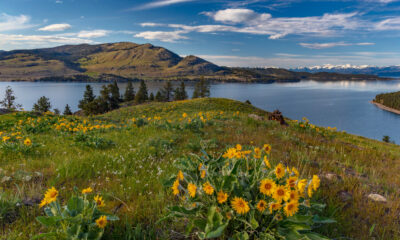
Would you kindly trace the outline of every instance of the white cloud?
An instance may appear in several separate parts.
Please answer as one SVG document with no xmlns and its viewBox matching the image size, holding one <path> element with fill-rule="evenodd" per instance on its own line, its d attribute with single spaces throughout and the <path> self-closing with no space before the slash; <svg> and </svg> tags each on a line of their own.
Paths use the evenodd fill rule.
<svg viewBox="0 0 400 240">
<path fill-rule="evenodd" d="M 11 34 L 0 34 L 0 44 L 1 48 L 10 50 L 15 49 L 16 45 L 19 48 L 27 48 L 42 47 L 46 47 L 55 45 L 72 44 L 77 44 L 86 43 L 91 44 L 96 42 L 88 39 L 79 38 L 75 37 L 70 37 L 59 35 L 33 35 Z"/>
<path fill-rule="evenodd" d="M 0 15 L 0 32 L 7 31 L 24 29 L 29 28 L 34 26 L 29 23 L 30 21 L 30 17 L 26 15 L 24 15 L 14 16 L 3 13 L 1 14 Z"/>
<path fill-rule="evenodd" d="M 77 37 L 82 38 L 97 38 L 106 36 L 111 32 L 107 30 L 91 30 L 89 31 L 80 31 L 77 35 Z"/>
<path fill-rule="evenodd" d="M 177 40 L 186 39 L 187 39 L 187 37 L 180 34 L 185 33 L 182 31 L 169 31 L 171 32 L 165 31 L 145 31 L 147 32 L 142 32 L 135 35 L 134 36 L 139 38 L 143 38 L 149 40 L 157 40 L 165 42 L 176 42 Z"/>
<path fill-rule="evenodd" d="M 154 1 L 143 5 L 136 8 L 130 9 L 133 10 L 141 10 L 155 8 L 167 6 L 176 4 L 181 3 L 195 1 L 193 0 L 160 0 L 158 1 Z"/>
<path fill-rule="evenodd" d="M 340 46 L 368 46 L 373 45 L 376 43 L 364 42 L 356 43 L 338 42 L 331 42 L 327 43 L 299 43 L 299 45 L 306 48 L 315 49 L 322 49 L 335 47 Z"/>
<path fill-rule="evenodd" d="M 70 24 L 62 23 L 60 24 L 54 24 L 43 27 L 37 30 L 42 31 L 51 31 L 49 32 L 63 31 L 71 28 L 71 25 Z"/>
<path fill-rule="evenodd" d="M 152 27 L 163 26 L 164 24 L 149 22 L 144 22 L 146 23 L 141 23 L 140 26 L 145 27 Z"/>
<path fill-rule="evenodd" d="M 212 13 L 214 12 L 209 12 L 203 13 L 206 15 L 211 17 L 216 21 L 227 23 L 246 23 L 248 24 L 252 22 L 263 21 L 265 21 L 271 18 L 271 14 L 259 14 L 249 9 L 224 9 L 226 10 L 222 10 Z"/>
<path fill-rule="evenodd" d="M 375 24 L 375 29 L 378 30 L 400 30 L 400 17 L 392 17 L 394 18 L 389 18 L 381 21 Z"/>
</svg>

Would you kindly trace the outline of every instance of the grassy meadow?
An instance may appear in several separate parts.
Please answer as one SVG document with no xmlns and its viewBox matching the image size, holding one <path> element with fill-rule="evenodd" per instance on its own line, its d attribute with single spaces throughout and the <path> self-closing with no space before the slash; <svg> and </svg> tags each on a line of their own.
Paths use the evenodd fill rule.
<svg viewBox="0 0 400 240">
<path fill-rule="evenodd" d="M 95 193 L 104 196 L 107 211 L 118 215 L 120 220 L 108 226 L 103 239 L 183 239 L 182 233 L 185 223 L 177 221 L 156 222 L 164 216 L 166 207 L 176 201 L 170 189 L 163 187 L 163 180 L 180 171 L 174 163 L 182 157 L 195 153 L 200 154 L 202 149 L 213 155 L 219 155 L 228 148 L 236 145 L 261 147 L 264 143 L 272 146 L 271 163 L 283 163 L 297 168 L 302 176 L 309 177 L 317 173 L 321 179 L 321 189 L 316 195 L 316 199 L 327 204 L 324 215 L 335 219 L 337 223 L 322 226 L 314 231 L 336 239 L 400 239 L 400 204 L 398 200 L 400 191 L 400 146 L 376 141 L 327 128 L 318 127 L 306 122 L 288 121 L 289 126 L 281 126 L 277 121 L 268 121 L 268 113 L 250 105 L 232 100 L 210 98 L 164 103 L 153 103 L 121 108 L 103 115 L 88 118 L 72 116 L 67 117 L 50 115 L 39 116 L 28 112 L 20 112 L 0 116 L 0 240 L 29 239 L 34 235 L 45 230 L 34 218 L 43 214 L 38 205 L 46 189 L 54 186 L 60 191 L 60 201 L 70 198 L 74 185 L 80 189 L 91 186 Z M 377 193 L 388 198 L 386 203 L 373 202 L 366 197 L 371 193 Z"/>
</svg>

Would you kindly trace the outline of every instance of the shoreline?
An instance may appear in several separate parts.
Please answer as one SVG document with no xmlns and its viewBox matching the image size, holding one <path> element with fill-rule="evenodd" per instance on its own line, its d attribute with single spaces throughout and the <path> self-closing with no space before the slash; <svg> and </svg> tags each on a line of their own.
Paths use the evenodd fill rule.
<svg viewBox="0 0 400 240">
<path fill-rule="evenodd" d="M 383 110 L 387 111 L 400 115 L 400 110 L 394 109 L 381 104 L 376 102 L 372 100 L 372 101 L 369 102 L 373 104 L 374 104 L 374 105 Z"/>
</svg>

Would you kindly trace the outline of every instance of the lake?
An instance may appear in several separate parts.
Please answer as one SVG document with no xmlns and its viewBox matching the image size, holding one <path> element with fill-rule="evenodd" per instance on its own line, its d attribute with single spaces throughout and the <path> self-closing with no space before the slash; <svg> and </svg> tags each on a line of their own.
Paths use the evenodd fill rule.
<svg viewBox="0 0 400 240">
<path fill-rule="evenodd" d="M 384 135 L 389 135 L 395 142 L 400 143 L 400 116 L 380 109 L 368 102 L 378 93 L 396 91 L 400 91 L 400 80 L 380 82 L 352 82 L 348 81 L 334 82 L 323 82 L 307 81 L 296 83 L 251 84 L 229 83 L 211 85 L 211 96 L 235 99 L 241 101 L 250 100 L 253 105 L 266 110 L 271 111 L 278 109 L 287 117 L 299 120 L 303 117 L 307 117 L 311 123 L 321 126 L 336 127 L 340 130 L 370 138 L 381 140 Z M 82 98 L 86 83 L 55 82 L 0 82 L 0 95 L 2 99 L 6 86 L 11 86 L 17 98 L 16 102 L 23 105 L 24 109 L 30 109 L 40 96 L 49 97 L 54 108 L 58 108 L 62 111 L 67 103 L 75 112 L 79 101 Z M 164 83 L 158 82 L 148 82 L 148 90 L 155 93 Z M 104 83 L 90 83 L 97 94 Z M 191 95 L 194 85 L 189 83 L 186 90 Z M 122 94 L 127 83 L 119 83 Z M 140 83 L 134 83 L 135 91 Z"/>
</svg>

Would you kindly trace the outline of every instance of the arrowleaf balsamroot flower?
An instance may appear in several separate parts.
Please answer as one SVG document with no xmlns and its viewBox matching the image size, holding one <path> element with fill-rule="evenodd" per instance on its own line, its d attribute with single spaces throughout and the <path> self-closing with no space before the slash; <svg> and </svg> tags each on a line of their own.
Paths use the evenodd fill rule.
<svg viewBox="0 0 400 240">
<path fill-rule="evenodd" d="M 293 176 L 291 177 L 289 177 L 286 182 L 287 183 L 287 187 L 290 188 L 295 188 L 296 186 L 297 177 Z"/>
<path fill-rule="evenodd" d="M 188 190 L 189 194 L 193 199 L 196 195 L 197 186 L 195 184 L 191 183 L 188 184 Z"/>
<path fill-rule="evenodd" d="M 272 197 L 278 202 L 286 201 L 290 198 L 290 194 L 288 190 L 285 186 L 277 185 L 274 190 L 273 196 Z"/>
<path fill-rule="evenodd" d="M 267 157 L 268 156 L 264 156 L 264 165 L 265 163 L 266 167 L 271 168 L 271 165 Z"/>
<path fill-rule="evenodd" d="M 177 177 L 178 180 L 183 181 L 184 180 L 184 176 L 182 172 L 183 171 L 179 171 Z"/>
<path fill-rule="evenodd" d="M 228 198 L 228 194 L 224 192 L 221 190 L 220 190 L 217 195 L 217 197 L 218 203 L 222 204 L 222 203 L 226 202 Z"/>
<path fill-rule="evenodd" d="M 279 179 L 283 178 L 285 174 L 285 170 L 284 166 L 280 163 L 276 166 L 275 170 L 275 174 L 277 178 L 278 179 Z"/>
<path fill-rule="evenodd" d="M 250 211 L 250 208 L 247 201 L 246 201 L 242 198 L 238 197 L 234 197 L 234 198 L 231 202 L 232 208 L 239 214 L 245 214 Z"/>
<path fill-rule="evenodd" d="M 214 191 L 214 189 L 210 183 L 208 182 L 207 182 L 203 184 L 203 191 L 208 195 L 212 195 Z"/>
<path fill-rule="evenodd" d="M 299 206 L 298 202 L 291 202 L 293 201 L 286 203 L 284 207 L 284 209 L 285 215 L 289 217 L 294 215 L 298 210 L 298 204 Z"/>
<path fill-rule="evenodd" d="M 318 176 L 317 175 L 313 175 L 312 182 L 313 190 L 315 191 L 319 188 L 320 184 L 320 180 Z"/>
<path fill-rule="evenodd" d="M 260 212 L 264 212 L 267 207 L 267 205 L 266 201 L 262 200 L 261 200 L 257 203 L 257 207 L 256 205 L 258 211 Z"/>
<path fill-rule="evenodd" d="M 105 228 L 105 227 L 107 224 L 107 217 L 103 215 L 104 216 L 99 217 L 96 221 L 96 225 L 100 228 Z"/>
<path fill-rule="evenodd" d="M 32 141 L 28 138 L 27 137 L 24 141 L 24 145 L 29 146 L 31 146 L 32 145 Z"/>
<path fill-rule="evenodd" d="M 93 191 L 91 187 L 87 187 L 89 188 L 86 188 L 82 190 L 82 194 L 92 193 L 91 192 Z"/>
<path fill-rule="evenodd" d="M 276 202 L 271 202 L 269 205 L 270 214 L 271 213 L 273 213 L 273 211 L 276 211 L 281 209 L 282 207 L 282 205 L 280 203 Z"/>
<path fill-rule="evenodd" d="M 270 179 L 265 179 L 261 181 L 259 189 L 261 193 L 263 193 L 264 195 L 271 196 L 274 192 L 274 188 L 275 190 L 276 185 L 274 181 Z"/>
<path fill-rule="evenodd" d="M 175 196 L 179 194 L 179 181 L 180 180 L 176 179 L 173 184 L 171 188 L 173 192 L 173 193 Z"/>
<path fill-rule="evenodd" d="M 94 201 L 95 201 L 97 206 L 100 207 L 104 207 L 105 205 L 105 203 L 102 197 L 98 195 L 94 197 Z"/>
</svg>

